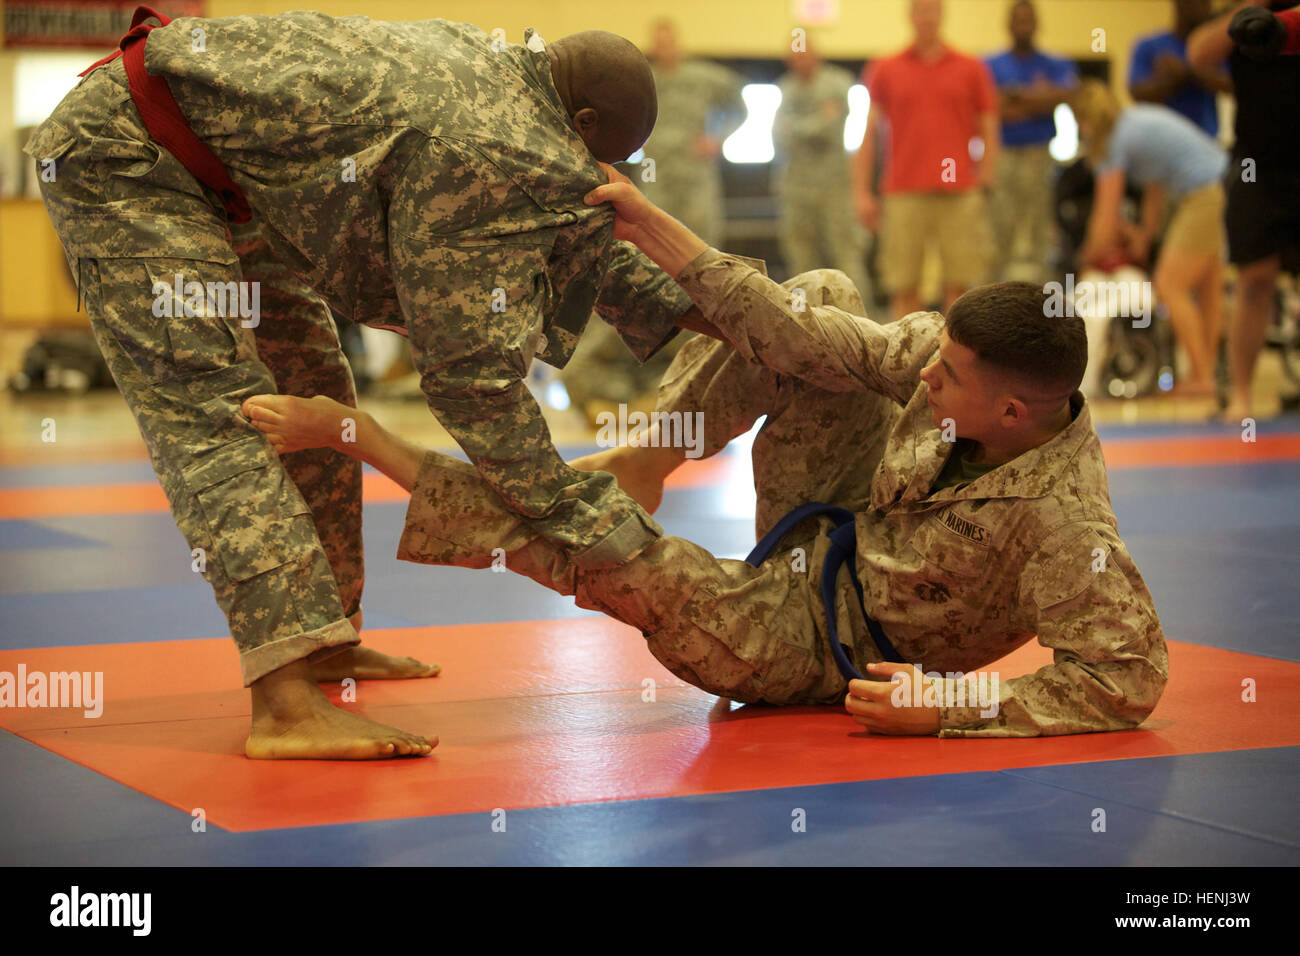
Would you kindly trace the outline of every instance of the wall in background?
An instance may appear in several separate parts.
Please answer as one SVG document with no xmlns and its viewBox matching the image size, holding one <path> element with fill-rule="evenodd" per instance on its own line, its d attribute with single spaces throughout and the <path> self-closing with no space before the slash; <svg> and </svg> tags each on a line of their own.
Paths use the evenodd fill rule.
<svg viewBox="0 0 1300 956">
<path fill-rule="evenodd" d="M 792 0 L 661 0 L 651 3 L 624 4 L 598 0 L 556 0 L 544 5 L 531 0 L 446 0 L 436 3 L 407 0 L 299 0 L 208 0 L 209 15 L 266 14 L 309 7 L 337 16 L 363 13 L 381 19 L 421 19 L 434 15 L 473 23 L 487 30 L 503 28 L 509 41 L 521 42 L 524 27 L 535 26 L 549 40 L 585 29 L 603 29 L 622 34 L 640 44 L 648 42 L 652 24 L 663 16 L 674 19 L 687 52 L 714 57 L 781 57 L 788 49 L 797 6 Z M 1172 0 L 1038 0 L 1041 47 L 1050 52 L 1073 57 L 1108 56 L 1115 65 L 1111 73 L 1122 88 L 1134 39 L 1172 24 Z M 0 256 L 5 260 L 0 275 L 0 321 L 32 322 L 41 318 L 85 321 L 72 315 L 57 240 L 37 209 L 14 207 L 0 215 Z M 907 0 L 837 0 L 838 16 L 832 25 L 813 27 L 810 34 L 825 56 L 841 59 L 867 59 L 894 52 L 908 42 Z M 1009 0 L 946 0 L 944 34 L 951 44 L 969 53 L 986 54 L 1006 47 Z M 13 179 L 22 160 L 14 106 L 20 52 L 0 50 L 0 178 Z M 1097 30 L 1104 31 L 1105 54 L 1094 52 Z M 107 51 L 87 50 L 83 59 L 87 65 Z"/>
</svg>

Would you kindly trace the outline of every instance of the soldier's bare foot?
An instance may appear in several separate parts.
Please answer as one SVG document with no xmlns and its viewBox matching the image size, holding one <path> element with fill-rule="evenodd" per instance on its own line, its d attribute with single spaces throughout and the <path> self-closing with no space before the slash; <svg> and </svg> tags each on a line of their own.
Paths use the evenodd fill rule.
<svg viewBox="0 0 1300 956">
<path fill-rule="evenodd" d="M 344 711 L 332 705 L 314 681 L 309 663 L 298 661 L 261 678 L 251 686 L 253 710 L 251 731 L 245 746 L 246 756 L 256 759 L 334 759 L 357 760 L 428 755 L 439 740 L 408 733 Z"/>
<path fill-rule="evenodd" d="M 358 423 L 365 413 L 322 395 L 306 398 L 284 395 L 264 394 L 251 397 L 243 403 L 241 410 L 254 426 L 266 436 L 278 453 L 285 454 L 304 449 L 327 447 L 338 449 L 346 443 L 354 441 Z"/>
<path fill-rule="evenodd" d="M 437 676 L 440 672 L 440 665 L 426 664 L 412 657 L 394 657 L 363 646 L 352 646 L 324 660 L 311 664 L 312 679 L 318 681 L 340 680 L 350 677 L 360 680 L 425 678 Z"/>
</svg>

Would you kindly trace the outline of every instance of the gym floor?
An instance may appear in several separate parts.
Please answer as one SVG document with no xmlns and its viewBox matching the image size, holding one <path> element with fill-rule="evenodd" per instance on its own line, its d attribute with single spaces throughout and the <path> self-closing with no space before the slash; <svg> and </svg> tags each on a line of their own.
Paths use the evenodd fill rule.
<svg viewBox="0 0 1300 956">
<path fill-rule="evenodd" d="M 406 503 L 402 492 L 377 473 L 366 475 L 367 643 L 443 665 L 435 680 L 361 683 L 344 707 L 441 740 L 432 757 L 371 763 L 257 762 L 242 757 L 250 707 L 223 619 L 175 526 L 120 397 L 102 391 L 80 398 L 0 399 L 0 671 L 101 671 L 104 703 L 98 718 L 76 709 L 0 708 L 0 864 L 91 865 L 588 864 L 872 864 L 1293 865 L 1300 860 L 1300 693 L 1300 549 L 1300 416 L 1261 420 L 1252 442 L 1236 427 L 1194 423 L 1207 409 L 1163 399 L 1096 405 L 1119 529 L 1153 593 L 1170 646 L 1171 680 L 1160 705 L 1140 730 L 1020 741 L 872 738 L 839 708 L 770 708 L 735 705 L 682 684 L 650 657 L 638 633 L 511 574 L 406 565 L 393 557 Z M 744 442 L 717 458 L 681 469 L 656 516 L 666 528 L 725 556 L 742 556 L 753 543 L 753 491 Z M 380 420 L 418 441 L 449 447 L 420 403 L 366 403 Z M 553 430 L 566 458 L 594 450 L 591 432 L 559 416 Z M 1018 675 L 1048 662 L 1050 652 L 1031 645 L 991 669 Z M 56 441 L 40 441 L 46 418 L 56 422 Z"/>
</svg>

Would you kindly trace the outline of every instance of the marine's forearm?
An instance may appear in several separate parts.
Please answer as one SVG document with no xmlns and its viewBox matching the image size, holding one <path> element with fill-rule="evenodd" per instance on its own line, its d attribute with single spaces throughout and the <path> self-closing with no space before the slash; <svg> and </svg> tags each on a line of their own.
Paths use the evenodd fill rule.
<svg viewBox="0 0 1300 956">
<path fill-rule="evenodd" d="M 665 212 L 655 207 L 652 214 L 639 224 L 638 234 L 633 241 L 644 254 L 670 275 L 675 277 L 699 254 L 709 248 L 708 244 L 698 237 L 684 225 Z"/>
</svg>

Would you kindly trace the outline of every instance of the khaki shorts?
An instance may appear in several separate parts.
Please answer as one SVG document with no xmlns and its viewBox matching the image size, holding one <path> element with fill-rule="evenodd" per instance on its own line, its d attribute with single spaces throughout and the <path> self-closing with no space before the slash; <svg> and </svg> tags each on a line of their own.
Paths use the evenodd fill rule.
<svg viewBox="0 0 1300 956">
<path fill-rule="evenodd" d="M 883 198 L 881 269 L 886 287 L 893 293 L 919 288 L 926 246 L 937 237 L 944 284 L 969 288 L 987 282 L 992 237 L 987 204 L 982 190 L 970 190 L 962 193 L 898 193 L 887 195 Z"/>
<path fill-rule="evenodd" d="M 1173 251 L 1200 253 L 1223 257 L 1226 247 L 1225 210 L 1226 203 L 1224 189 L 1220 183 L 1215 182 L 1188 193 L 1179 200 L 1172 211 L 1169 224 L 1165 234 L 1162 248 Z"/>
</svg>

